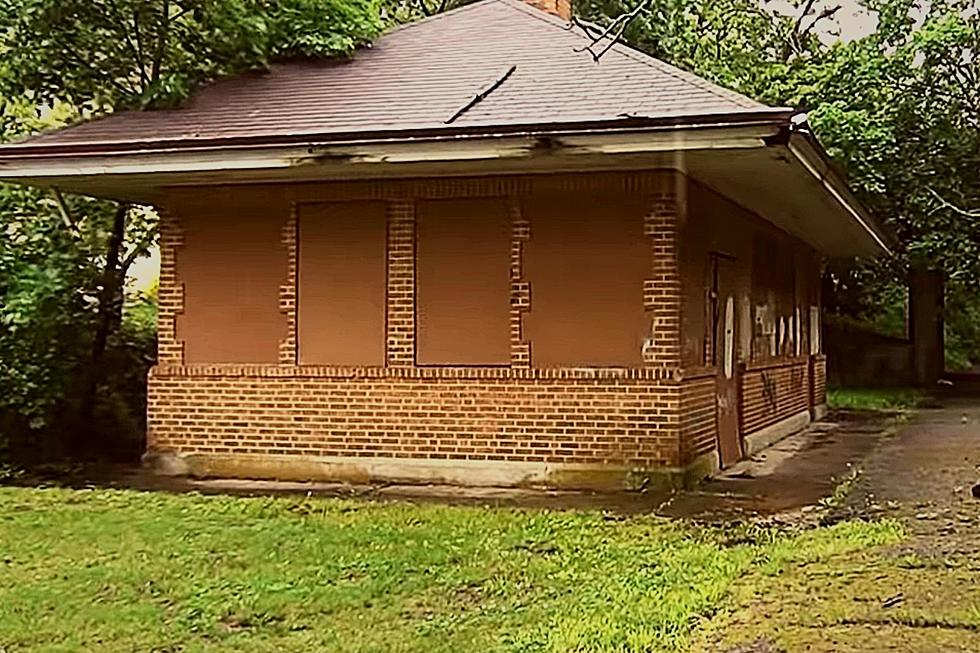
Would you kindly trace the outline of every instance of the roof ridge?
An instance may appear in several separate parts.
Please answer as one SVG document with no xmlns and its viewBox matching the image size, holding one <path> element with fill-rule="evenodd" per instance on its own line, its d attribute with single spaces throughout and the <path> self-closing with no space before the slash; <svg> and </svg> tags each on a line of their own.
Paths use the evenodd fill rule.
<svg viewBox="0 0 980 653">
<path fill-rule="evenodd" d="M 768 106 L 734 90 L 721 86 L 694 73 L 683 69 L 617 41 L 609 50 L 679 79 L 697 86 L 718 97 L 736 102 L 747 109 L 759 106 Z M 499 2 L 504 5 L 538 19 L 552 26 L 560 29 L 584 41 L 591 41 L 586 35 L 571 29 L 572 24 L 565 22 L 560 18 L 531 5 L 525 0 L 482 0 L 469 6 L 474 6 L 492 2 Z"/>
</svg>

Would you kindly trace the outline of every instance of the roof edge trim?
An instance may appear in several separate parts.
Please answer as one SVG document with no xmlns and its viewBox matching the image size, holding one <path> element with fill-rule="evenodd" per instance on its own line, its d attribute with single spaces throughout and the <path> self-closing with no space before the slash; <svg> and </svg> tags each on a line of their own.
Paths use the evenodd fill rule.
<svg viewBox="0 0 980 653">
<path fill-rule="evenodd" d="M 30 141 L 0 145 L 0 160 L 25 156 L 80 155 L 182 150 L 191 151 L 216 150 L 250 146 L 272 147 L 305 145 L 316 146 L 354 142 L 381 142 L 492 137 L 533 134 L 543 135 L 593 131 L 635 130 L 639 129 L 660 130 L 698 129 L 753 124 L 785 124 L 796 111 L 785 108 L 767 108 L 755 111 L 711 113 L 653 117 L 632 115 L 610 120 L 579 122 L 462 126 L 450 129 L 445 128 L 390 130 L 328 134 L 323 133 L 291 134 L 274 137 L 264 136 L 221 138 L 170 139 L 72 144 L 51 144 Z"/>
<path fill-rule="evenodd" d="M 768 138 L 780 129 L 780 124 L 768 123 L 720 125 L 682 130 L 630 129 L 511 134 L 493 134 L 467 138 L 406 139 L 389 141 L 354 141 L 342 143 L 280 145 L 191 150 L 186 149 L 93 153 L 81 155 L 55 154 L 0 158 L 0 179 L 29 184 L 44 184 L 46 180 L 91 177 L 283 169 L 322 166 L 325 172 L 339 165 L 364 167 L 381 164 L 447 163 L 478 160 L 493 161 L 519 160 L 542 155 L 566 155 L 570 160 L 582 156 L 612 154 L 645 154 L 704 149 L 765 148 Z"/>
<path fill-rule="evenodd" d="M 796 129 L 790 132 L 786 145 L 787 149 L 813 177 L 817 179 L 835 199 L 855 220 L 868 234 L 881 254 L 892 255 L 894 240 L 881 226 L 871 213 L 853 193 L 840 174 L 835 170 L 832 160 L 814 135 L 808 131 Z"/>
</svg>

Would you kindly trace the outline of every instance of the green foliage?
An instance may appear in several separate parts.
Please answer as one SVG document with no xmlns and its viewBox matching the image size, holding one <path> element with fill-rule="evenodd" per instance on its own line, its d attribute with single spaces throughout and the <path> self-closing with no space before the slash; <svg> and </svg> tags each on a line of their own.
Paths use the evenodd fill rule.
<svg viewBox="0 0 980 653">
<path fill-rule="evenodd" d="M 892 320 L 896 294 L 904 284 L 908 266 L 915 264 L 946 271 L 953 297 L 978 297 L 980 285 L 980 133 L 980 76 L 977 65 L 980 42 L 980 15 L 973 0 L 943 0 L 924 4 L 905 0 L 868 0 L 862 4 L 877 17 L 877 29 L 863 38 L 842 42 L 821 38 L 821 28 L 833 6 L 822 2 L 760 3 L 753 0 L 650 0 L 647 13 L 632 24 L 624 36 L 632 45 L 766 103 L 806 109 L 812 127 L 844 170 L 860 198 L 888 225 L 898 239 L 896 259 L 860 263 L 836 262 L 826 280 L 824 299 L 831 311 L 876 322 Z M 576 7 L 583 16 L 603 24 L 635 4 L 619 0 L 582 0 Z M 955 299 L 947 318 L 950 324 L 964 324 L 973 310 L 964 299 Z M 954 344 L 976 335 L 965 329 L 955 330 Z M 813 10 L 803 17 L 803 6 Z M 971 356 L 977 356 L 971 341 Z"/>
<path fill-rule="evenodd" d="M 906 410 L 920 406 L 928 398 L 922 391 L 911 388 L 829 388 L 828 393 L 828 406 L 833 409 L 844 409 L 870 411 L 883 411 Z"/>
<path fill-rule="evenodd" d="M 155 356 L 154 299 L 127 295 L 123 281 L 130 265 L 152 247 L 156 238 L 156 215 L 149 209 L 68 196 L 60 208 L 51 193 L 0 185 L 0 372 L 0 454 L 28 454 L 32 457 L 54 455 L 72 440 L 116 454 L 138 452 L 145 411 L 145 375 Z M 194 88 L 222 76 L 263 67 L 278 58 L 344 56 L 376 35 L 381 23 L 375 0 L 0 0 L 0 141 L 22 138 L 26 134 L 116 110 L 170 105 L 183 101 Z"/>
<path fill-rule="evenodd" d="M 85 291 L 94 287 L 95 272 L 88 262 L 90 257 L 97 256 L 96 234 L 86 240 L 75 239 L 63 223 L 53 201 L 38 190 L 3 186 L 0 190 L 0 212 L 4 217 L 0 242 L 0 385 L 0 432 L 23 431 L 28 427 L 36 429 L 46 426 L 54 410 L 68 395 L 72 370 L 79 364 L 78 356 L 84 345 L 84 336 L 91 314 L 89 307 L 91 296 Z"/>
<path fill-rule="evenodd" d="M 0 449 L 9 448 L 32 457 L 58 454 L 58 430 L 69 427 L 72 404 L 78 395 L 81 372 L 89 363 L 92 334 L 97 317 L 104 247 L 114 207 L 111 203 L 79 197 L 67 197 L 64 216 L 50 193 L 22 187 L 0 186 L 0 213 L 3 217 L 0 242 L 0 427 Z M 150 323 L 125 321 L 125 327 L 113 343 L 112 356 L 120 355 L 129 348 L 138 359 L 106 362 L 112 382 L 145 383 L 136 377 L 147 370 L 146 354 L 154 350 L 151 340 L 156 329 Z M 150 221 L 134 221 L 134 228 L 152 228 Z M 66 224 L 65 216 L 82 216 L 76 223 Z M 116 431 L 116 424 L 105 423 L 107 431 Z M 143 412 L 138 403 L 132 410 Z"/>
<path fill-rule="evenodd" d="M 945 301 L 944 317 L 946 368 L 952 371 L 965 371 L 980 365 L 980 295 L 971 289 L 957 284 L 947 290 Z"/>
<path fill-rule="evenodd" d="M 5 60 L 0 72 L 0 96 L 13 100 L 26 96 L 36 105 L 67 103 L 84 115 L 122 108 L 141 108 L 178 103 L 201 84 L 229 74 L 263 67 L 276 58 L 345 55 L 372 38 L 380 27 L 375 0 L 0 0 L 0 48 Z"/>
<path fill-rule="evenodd" d="M 6 542 L 4 574 L 0 575 L 0 645 L 12 650 L 58 649 L 238 651 L 675 651 L 686 650 L 694 628 L 727 603 L 734 582 L 762 583 L 797 565 L 829 564 L 842 555 L 896 542 L 902 534 L 893 523 L 851 523 L 797 533 L 755 528 L 751 537 L 731 538 L 730 531 L 685 526 L 648 516 L 609 520 L 599 513 L 530 511 L 320 499 L 208 497 L 157 493 L 15 489 L 0 489 L 0 541 Z"/>
</svg>

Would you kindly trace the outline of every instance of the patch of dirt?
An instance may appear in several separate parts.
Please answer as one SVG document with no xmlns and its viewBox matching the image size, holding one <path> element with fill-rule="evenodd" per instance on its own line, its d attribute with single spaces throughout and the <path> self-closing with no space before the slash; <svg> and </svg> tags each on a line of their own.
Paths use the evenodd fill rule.
<svg viewBox="0 0 980 653">
<path fill-rule="evenodd" d="M 973 496 L 972 488 L 980 479 L 980 399 L 948 399 L 944 408 L 925 410 L 896 437 L 885 440 L 864 466 L 864 474 L 841 511 L 847 516 L 876 517 L 883 514 L 900 519 L 911 536 L 904 552 L 938 558 L 957 557 L 980 560 L 980 501 Z"/>
</svg>

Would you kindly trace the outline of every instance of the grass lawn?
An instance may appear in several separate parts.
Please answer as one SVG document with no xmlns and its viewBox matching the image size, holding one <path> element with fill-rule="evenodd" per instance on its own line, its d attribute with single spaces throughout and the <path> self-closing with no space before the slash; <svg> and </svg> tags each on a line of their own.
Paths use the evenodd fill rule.
<svg viewBox="0 0 980 653">
<path fill-rule="evenodd" d="M 927 395 L 920 390 L 913 388 L 897 387 L 865 388 L 837 387 L 828 389 L 828 406 L 832 409 L 844 409 L 874 411 L 908 410 L 920 406 L 928 399 Z"/>
<path fill-rule="evenodd" d="M 597 512 L 558 512 L 319 499 L 211 497 L 125 491 L 0 488 L 0 651 L 34 651 L 669 651 L 686 650 L 698 625 L 725 606 L 736 583 L 767 582 L 795 565 L 829 561 L 896 541 L 901 535 L 895 523 L 845 523 L 829 528 L 792 533 L 747 528 L 707 529 L 651 517 L 612 518 Z"/>
</svg>

